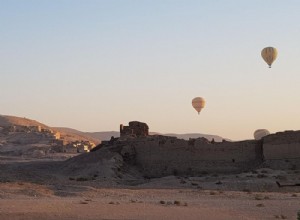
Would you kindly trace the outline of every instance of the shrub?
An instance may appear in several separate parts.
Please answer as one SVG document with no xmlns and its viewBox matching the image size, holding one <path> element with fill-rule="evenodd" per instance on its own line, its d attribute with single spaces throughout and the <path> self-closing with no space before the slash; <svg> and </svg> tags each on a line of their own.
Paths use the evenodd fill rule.
<svg viewBox="0 0 300 220">
<path fill-rule="evenodd" d="M 275 215 L 275 218 L 278 219 L 287 219 L 287 217 L 283 215 Z"/>
<path fill-rule="evenodd" d="M 216 195 L 216 192 L 212 191 L 211 190 L 209 194 L 212 195 Z"/>
<path fill-rule="evenodd" d="M 84 201 L 80 201 L 80 204 L 88 204 L 88 202 Z"/>
<path fill-rule="evenodd" d="M 186 182 L 186 181 L 182 179 L 181 181 L 180 179 L 180 184 L 185 184 Z"/>
<path fill-rule="evenodd" d="M 88 178 L 84 177 L 79 177 L 75 180 L 78 181 L 88 181 Z"/>
<path fill-rule="evenodd" d="M 176 176 L 178 175 L 178 170 L 174 169 L 173 171 L 173 175 Z"/>
<path fill-rule="evenodd" d="M 181 202 L 177 200 L 176 201 L 175 199 L 174 204 L 179 206 L 180 204 L 181 206 Z"/>
<path fill-rule="evenodd" d="M 259 174 L 258 173 L 257 178 L 264 178 L 268 176 L 264 174 L 263 174 Z"/>
<path fill-rule="evenodd" d="M 262 195 L 255 195 L 255 198 L 253 199 L 258 200 L 262 200 L 264 199 L 260 196 Z"/>
</svg>

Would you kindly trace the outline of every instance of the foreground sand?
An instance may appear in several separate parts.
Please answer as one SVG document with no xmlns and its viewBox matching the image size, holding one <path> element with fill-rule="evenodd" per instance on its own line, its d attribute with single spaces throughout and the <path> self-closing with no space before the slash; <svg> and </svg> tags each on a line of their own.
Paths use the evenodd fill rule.
<svg viewBox="0 0 300 220">
<path fill-rule="evenodd" d="M 56 196 L 57 192 L 49 189 L 50 188 L 42 185 L 24 183 L 0 183 L 0 219 L 6 220 L 15 219 L 22 219 L 26 220 L 37 219 L 53 220 L 56 219 L 86 219 L 86 220 L 95 219 L 192 219 L 296 219 L 297 213 L 300 209 L 300 193 L 277 193 L 219 191 L 186 189 L 100 189 L 89 187 L 84 190 L 78 190 L 74 196 Z"/>
<path fill-rule="evenodd" d="M 268 169 L 260 169 L 251 172 L 232 175 L 207 175 L 196 177 L 188 177 L 172 176 L 148 180 L 142 179 L 127 179 L 123 176 L 105 180 L 99 177 L 82 181 L 71 179 L 72 173 L 63 174 L 58 171 L 61 166 L 61 161 L 42 160 L 44 161 L 0 157 L 0 220 L 52 220 L 60 219 L 65 220 L 82 219 L 86 220 L 141 219 L 171 219 L 182 219 L 189 220 L 208 219 L 297 219 L 297 214 L 300 210 L 300 187 L 277 187 L 276 180 L 292 184 L 300 179 L 299 170 L 280 171 Z"/>
</svg>

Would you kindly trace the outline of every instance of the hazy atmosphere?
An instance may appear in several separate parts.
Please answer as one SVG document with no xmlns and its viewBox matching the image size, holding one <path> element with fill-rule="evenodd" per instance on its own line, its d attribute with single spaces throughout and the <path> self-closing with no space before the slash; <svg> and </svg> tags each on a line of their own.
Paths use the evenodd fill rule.
<svg viewBox="0 0 300 220">
<path fill-rule="evenodd" d="M 253 137 L 253 131 L 259 128 L 265 128 L 272 132 L 299 129 L 300 87 L 299 63 L 300 51 L 300 2 L 296 0 L 263 0 L 239 1 L 233 0 L 179 1 L 175 0 L 153 1 L 134 0 L 130 1 L 82 1 L 76 0 L 28 1 L 14 0 L 8 1 L 0 0 L 0 83 L 1 89 L 0 98 L 1 114 L 32 118 L 51 126 L 69 127 L 84 131 L 101 131 L 118 130 L 119 124 L 135 120 L 146 122 L 152 131 L 167 133 L 171 132 L 182 133 L 194 132 L 220 135 L 234 140 L 249 139 Z M 261 50 L 268 46 L 277 47 L 278 57 L 270 69 L 261 57 Z M 205 97 L 206 105 L 199 115 L 191 106 L 191 100 L 197 96 Z"/>
<path fill-rule="evenodd" d="M 300 0 L 80 0 L 0 0 L 0 220 L 68 220 L 72 219 L 97 220 L 159 220 L 217 220 L 300 219 L 300 69 L 299 65 L 300 49 Z"/>
</svg>

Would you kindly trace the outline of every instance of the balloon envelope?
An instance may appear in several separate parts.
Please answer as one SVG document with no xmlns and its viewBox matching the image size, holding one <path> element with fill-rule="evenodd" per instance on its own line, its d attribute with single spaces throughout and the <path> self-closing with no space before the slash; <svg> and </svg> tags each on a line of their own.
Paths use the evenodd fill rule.
<svg viewBox="0 0 300 220">
<path fill-rule="evenodd" d="M 261 55 L 264 60 L 269 66 L 270 69 L 273 62 L 274 62 L 277 57 L 277 55 L 278 53 L 276 48 L 272 47 L 268 47 L 264 48 L 261 52 Z"/>
<path fill-rule="evenodd" d="M 195 97 L 192 101 L 192 105 L 194 108 L 198 113 L 199 114 L 201 110 L 205 107 L 205 100 L 201 97 Z"/>
<path fill-rule="evenodd" d="M 254 132 L 254 136 L 255 140 L 259 140 L 266 136 L 270 134 L 270 132 L 268 130 L 264 129 L 259 129 Z"/>
</svg>

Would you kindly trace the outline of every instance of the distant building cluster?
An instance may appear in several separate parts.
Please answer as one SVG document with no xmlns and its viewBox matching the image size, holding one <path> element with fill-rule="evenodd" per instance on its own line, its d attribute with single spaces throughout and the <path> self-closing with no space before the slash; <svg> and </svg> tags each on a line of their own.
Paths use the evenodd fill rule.
<svg viewBox="0 0 300 220">
<path fill-rule="evenodd" d="M 6 134 L 18 132 L 25 133 L 40 133 L 50 137 L 50 136 L 54 138 L 55 139 L 60 139 L 60 133 L 51 129 L 47 128 L 43 128 L 40 126 L 30 126 L 16 125 L 12 125 L 10 126 L 4 126 L 0 127 L 0 131 L 2 134 Z"/>
<path fill-rule="evenodd" d="M 31 139 L 32 144 L 34 144 L 36 141 L 41 140 L 36 138 L 37 137 L 43 138 L 43 140 L 48 139 L 48 143 L 52 146 L 50 152 L 73 153 L 78 153 L 89 152 L 96 145 L 92 142 L 88 141 L 78 141 L 68 142 L 66 143 L 61 136 L 61 133 L 57 131 L 52 130 L 52 129 L 39 126 L 30 126 L 16 125 L 12 125 L 10 126 L 1 126 L 0 129 L 0 134 L 5 135 L 23 133 L 31 134 L 33 135 Z M 30 144 L 30 140 L 25 143 Z"/>
<path fill-rule="evenodd" d="M 91 149 L 95 147 L 95 144 L 89 141 L 76 141 L 69 143 L 66 145 L 62 146 L 62 152 L 69 153 L 77 153 L 90 152 Z"/>
</svg>

